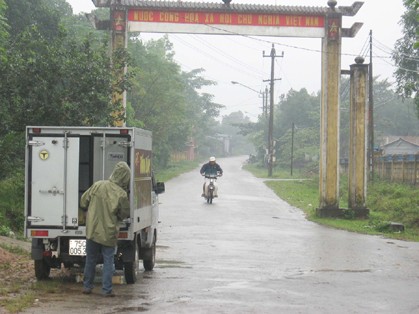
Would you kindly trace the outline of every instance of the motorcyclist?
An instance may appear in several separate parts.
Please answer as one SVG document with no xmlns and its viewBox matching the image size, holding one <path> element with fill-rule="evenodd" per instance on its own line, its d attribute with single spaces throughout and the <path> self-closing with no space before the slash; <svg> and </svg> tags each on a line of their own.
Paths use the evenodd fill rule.
<svg viewBox="0 0 419 314">
<path fill-rule="evenodd" d="M 201 168 L 200 170 L 200 174 L 203 176 L 215 175 L 216 176 L 221 176 L 223 175 L 223 171 L 219 164 L 217 162 L 216 164 L 216 159 L 213 155 L 209 158 L 209 162 L 204 164 Z M 204 197 L 205 197 L 205 184 L 204 182 L 203 188 L 203 192 L 201 196 Z"/>
</svg>

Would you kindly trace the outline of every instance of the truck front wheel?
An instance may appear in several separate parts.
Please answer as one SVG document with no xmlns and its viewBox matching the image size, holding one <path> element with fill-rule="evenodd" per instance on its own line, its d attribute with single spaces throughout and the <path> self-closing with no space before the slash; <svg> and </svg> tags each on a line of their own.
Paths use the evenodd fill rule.
<svg viewBox="0 0 419 314">
<path fill-rule="evenodd" d="M 146 254 L 144 254 L 143 263 L 144 269 L 147 271 L 152 271 L 155 265 L 156 246 L 156 236 L 154 236 L 154 240 L 152 245 L 151 248 L 147 249 Z"/>
<path fill-rule="evenodd" d="M 35 274 L 37 280 L 45 280 L 49 278 L 50 272 L 51 267 L 45 259 L 41 259 L 39 260 L 34 260 Z"/>
</svg>

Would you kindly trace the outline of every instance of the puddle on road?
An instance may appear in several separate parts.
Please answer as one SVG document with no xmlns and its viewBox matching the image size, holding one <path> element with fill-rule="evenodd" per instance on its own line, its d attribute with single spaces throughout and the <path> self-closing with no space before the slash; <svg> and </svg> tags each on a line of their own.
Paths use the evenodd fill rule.
<svg viewBox="0 0 419 314">
<path fill-rule="evenodd" d="M 116 311 L 112 312 L 113 313 L 125 313 L 130 312 L 128 313 L 137 312 L 146 312 L 150 309 L 142 306 L 132 306 L 134 307 L 129 307 L 117 308 Z"/>
<path fill-rule="evenodd" d="M 345 269 L 318 269 L 320 270 L 315 270 L 312 272 L 336 272 L 353 273 L 365 273 L 372 272 L 372 270 L 370 269 L 361 269 L 357 270 Z"/>
<path fill-rule="evenodd" d="M 155 268 L 192 268 L 192 266 L 188 265 L 181 261 L 171 260 L 158 260 L 157 259 Z"/>
<path fill-rule="evenodd" d="M 315 273 L 370 273 L 374 270 L 368 269 L 329 269 L 325 268 L 327 269 L 306 270 L 296 270 L 292 273 L 284 276 L 285 279 L 289 279 L 293 280 L 297 279 L 301 279 L 310 274 Z"/>
</svg>

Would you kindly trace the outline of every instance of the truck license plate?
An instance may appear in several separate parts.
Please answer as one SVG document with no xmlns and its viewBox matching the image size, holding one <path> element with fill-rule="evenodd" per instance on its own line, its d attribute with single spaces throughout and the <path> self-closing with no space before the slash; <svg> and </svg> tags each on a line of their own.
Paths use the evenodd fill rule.
<svg viewBox="0 0 419 314">
<path fill-rule="evenodd" d="M 81 256 L 85 256 L 86 254 L 86 240 L 82 240 L 70 239 L 69 254 L 70 255 Z"/>
</svg>

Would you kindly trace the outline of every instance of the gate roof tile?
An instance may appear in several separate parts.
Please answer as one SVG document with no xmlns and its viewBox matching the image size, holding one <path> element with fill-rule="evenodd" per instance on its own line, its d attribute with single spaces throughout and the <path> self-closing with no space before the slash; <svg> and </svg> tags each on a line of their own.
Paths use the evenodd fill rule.
<svg viewBox="0 0 419 314">
<path fill-rule="evenodd" d="M 330 11 L 328 7 L 291 6 L 253 4 L 236 4 L 232 3 L 228 6 L 221 2 L 217 3 L 192 2 L 174 1 L 161 1 L 127 0 L 93 0 L 94 4 L 98 7 L 122 6 L 143 9 L 154 9 L 177 10 L 206 11 L 211 11 L 216 12 L 229 10 L 236 13 L 251 13 L 274 14 L 298 14 L 319 15 L 323 15 Z M 336 12 L 340 13 L 341 11 L 339 6 L 336 11 Z"/>
</svg>

